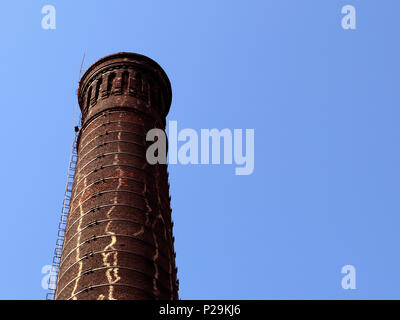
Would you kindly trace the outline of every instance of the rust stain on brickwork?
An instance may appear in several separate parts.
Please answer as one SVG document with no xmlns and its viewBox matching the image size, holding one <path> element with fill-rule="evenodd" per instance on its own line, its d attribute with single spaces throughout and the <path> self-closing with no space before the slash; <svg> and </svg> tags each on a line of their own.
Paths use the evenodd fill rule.
<svg viewBox="0 0 400 320">
<path fill-rule="evenodd" d="M 165 119 L 170 107 L 172 94 L 169 80 L 162 68 L 154 61 L 144 56 L 131 53 L 118 53 L 101 59 L 92 65 L 84 74 L 79 84 L 78 97 L 82 115 L 82 125 L 77 143 L 78 157 L 57 284 L 55 299 L 79 300 L 164 299 L 178 299 L 178 286 L 173 237 L 167 165 L 149 165 L 145 157 L 148 144 L 145 139 L 147 131 L 153 128 L 165 129 Z"/>
</svg>

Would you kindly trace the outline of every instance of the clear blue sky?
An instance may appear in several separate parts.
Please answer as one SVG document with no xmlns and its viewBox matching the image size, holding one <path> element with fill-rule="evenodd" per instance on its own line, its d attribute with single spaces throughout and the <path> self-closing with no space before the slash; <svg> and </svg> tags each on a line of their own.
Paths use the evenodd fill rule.
<svg viewBox="0 0 400 320">
<path fill-rule="evenodd" d="M 41 268 L 51 262 L 64 190 L 72 132 L 78 73 L 82 55 L 86 52 L 85 68 L 104 55 L 121 51 L 139 52 L 156 60 L 167 72 L 173 86 L 173 101 L 168 120 L 177 120 L 179 128 L 255 129 L 255 172 L 249 176 L 235 176 L 232 165 L 196 166 L 171 165 L 169 169 L 181 299 L 361 299 L 400 298 L 399 217 L 400 148 L 399 59 L 400 2 L 396 0 L 371 0 L 177 1 L 93 1 L 19 1 L 3 0 L 0 4 L 2 143 L 1 169 L 0 299 L 44 299 L 45 293 L 41 286 Z M 348 3 L 357 8 L 357 30 L 344 30 L 341 26 L 341 8 Z M 341 289 L 341 267 L 348 264 L 355 265 L 357 272 L 357 290 Z M 57 11 L 57 30 L 43 30 L 41 8 L 47 4 L 54 5 Z"/>
</svg>

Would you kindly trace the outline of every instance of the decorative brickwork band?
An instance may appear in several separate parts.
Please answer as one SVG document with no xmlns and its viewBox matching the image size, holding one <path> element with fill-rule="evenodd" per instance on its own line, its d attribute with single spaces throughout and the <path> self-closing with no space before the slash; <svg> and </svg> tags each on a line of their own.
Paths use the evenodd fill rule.
<svg viewBox="0 0 400 320">
<path fill-rule="evenodd" d="M 85 72 L 79 84 L 78 99 L 82 114 L 82 122 L 77 144 L 78 155 L 56 289 L 55 299 L 73 300 L 78 299 L 96 300 L 109 299 L 178 299 L 178 285 L 174 248 L 167 165 L 149 165 L 146 160 L 146 134 L 150 129 L 159 128 L 164 130 L 172 96 L 170 83 L 166 74 L 156 62 L 142 55 L 130 53 L 118 53 L 100 59 Z"/>
</svg>

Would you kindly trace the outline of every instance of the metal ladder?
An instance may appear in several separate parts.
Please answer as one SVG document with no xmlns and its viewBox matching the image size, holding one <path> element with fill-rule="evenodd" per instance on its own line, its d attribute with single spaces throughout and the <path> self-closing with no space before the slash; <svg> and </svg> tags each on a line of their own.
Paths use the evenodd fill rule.
<svg viewBox="0 0 400 320">
<path fill-rule="evenodd" d="M 70 156 L 68 169 L 67 180 L 62 209 L 60 220 L 58 227 L 58 231 L 55 250 L 54 251 L 52 266 L 50 273 L 48 285 L 48 291 L 46 295 L 46 300 L 54 300 L 61 258 L 62 251 L 64 240 L 68 214 L 70 206 L 71 197 L 73 185 L 75 171 L 77 160 L 77 141 L 79 129 L 76 125 L 74 131 L 73 139 Z"/>
<path fill-rule="evenodd" d="M 61 258 L 67 222 L 68 213 L 70 208 L 70 204 L 77 159 L 77 141 L 79 132 L 79 128 L 77 123 L 81 123 L 81 113 L 78 121 L 78 102 L 75 107 L 74 126 L 74 132 L 72 140 L 72 144 L 68 168 L 67 180 L 60 220 L 58 227 L 58 231 L 55 249 L 48 284 L 48 291 L 46 295 L 46 300 L 54 300 L 56 289 Z M 84 52 L 81 62 L 78 83 L 81 78 L 82 70 L 85 58 L 85 54 Z"/>
</svg>

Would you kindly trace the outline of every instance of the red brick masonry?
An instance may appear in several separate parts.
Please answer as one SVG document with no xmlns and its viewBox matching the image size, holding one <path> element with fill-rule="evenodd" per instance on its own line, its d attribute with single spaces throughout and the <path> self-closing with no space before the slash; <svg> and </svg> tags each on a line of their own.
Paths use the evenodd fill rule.
<svg viewBox="0 0 400 320">
<path fill-rule="evenodd" d="M 78 156 L 71 202 L 62 254 L 55 299 L 178 299 L 178 286 L 173 237 L 167 165 L 149 165 L 146 160 L 146 132 L 155 127 L 165 129 L 165 121 L 171 102 L 171 85 L 165 73 L 157 63 L 144 56 L 131 53 L 118 53 L 100 59 L 85 72 L 79 84 L 78 97 L 82 115 L 82 126 L 78 140 Z"/>
</svg>

